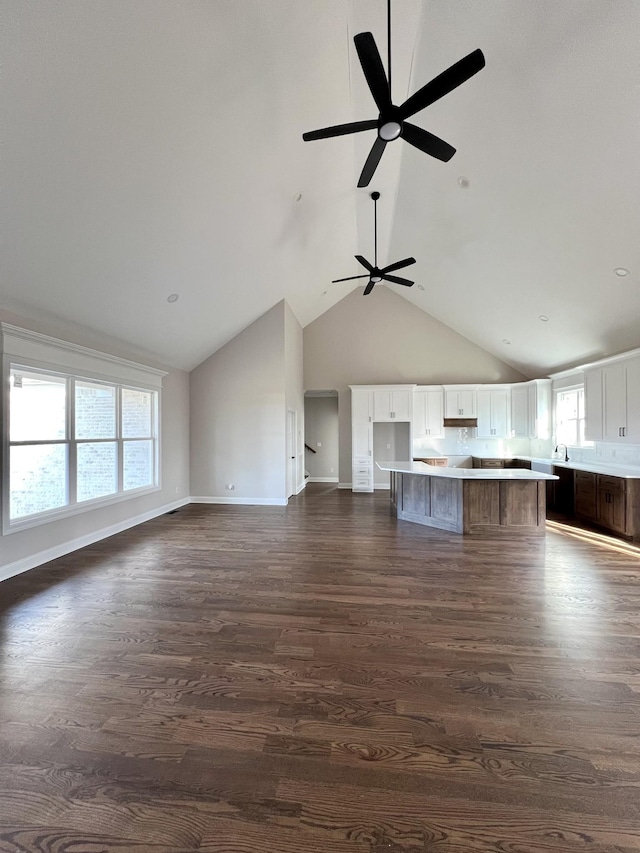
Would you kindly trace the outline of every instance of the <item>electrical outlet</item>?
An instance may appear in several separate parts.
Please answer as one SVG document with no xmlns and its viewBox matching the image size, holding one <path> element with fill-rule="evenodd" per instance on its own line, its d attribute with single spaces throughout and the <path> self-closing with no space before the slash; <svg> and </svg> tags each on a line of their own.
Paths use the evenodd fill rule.
<svg viewBox="0 0 640 853">
<path fill-rule="evenodd" d="M 391 444 L 389 443 L 388 442 L 386 446 L 387 450 L 390 450 L 391 448 Z"/>
<path fill-rule="evenodd" d="M 235 485 L 231 483 L 230 483 L 226 485 L 226 489 L 229 490 L 233 490 L 235 489 Z"/>
<path fill-rule="evenodd" d="M 330 473 L 332 474 L 334 473 L 334 469 L 332 466 L 330 469 Z"/>
<path fill-rule="evenodd" d="M 323 446 L 322 445 L 322 443 L 318 441 L 317 443 L 316 441 L 316 446 L 319 447 Z"/>
</svg>

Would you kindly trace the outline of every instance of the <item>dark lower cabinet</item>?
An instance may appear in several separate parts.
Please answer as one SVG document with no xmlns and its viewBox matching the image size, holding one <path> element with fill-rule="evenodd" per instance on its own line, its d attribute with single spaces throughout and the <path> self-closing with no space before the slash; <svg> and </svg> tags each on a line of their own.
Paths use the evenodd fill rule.
<svg viewBox="0 0 640 853">
<path fill-rule="evenodd" d="M 610 531 L 637 539 L 640 534 L 640 484 L 638 480 L 628 480 L 624 478 L 579 471 L 575 471 L 575 515 Z"/>
<path fill-rule="evenodd" d="M 553 473 L 560 478 L 555 481 L 548 481 L 549 488 L 547 492 L 547 502 L 553 510 L 564 515 L 574 515 L 574 473 L 573 469 L 554 466 Z"/>
<path fill-rule="evenodd" d="M 597 475 L 597 523 L 613 531 L 625 534 L 627 526 L 626 521 L 626 481 L 622 478 Z"/>
<path fill-rule="evenodd" d="M 597 475 L 591 472 L 575 471 L 575 514 L 587 520 L 593 521 L 597 521 L 597 511 L 598 507 L 597 498 Z"/>
</svg>

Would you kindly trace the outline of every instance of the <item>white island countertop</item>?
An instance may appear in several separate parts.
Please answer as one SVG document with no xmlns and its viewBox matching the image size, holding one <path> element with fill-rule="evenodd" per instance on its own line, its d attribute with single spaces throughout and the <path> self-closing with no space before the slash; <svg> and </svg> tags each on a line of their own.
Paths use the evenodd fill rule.
<svg viewBox="0 0 640 853">
<path fill-rule="evenodd" d="M 559 479 L 556 475 L 525 469 L 504 469 L 460 468 L 433 466 L 425 463 L 404 460 L 400 461 L 389 461 L 375 462 L 380 470 L 398 473 L 423 475 L 456 479 L 483 480 L 555 480 Z"/>
</svg>

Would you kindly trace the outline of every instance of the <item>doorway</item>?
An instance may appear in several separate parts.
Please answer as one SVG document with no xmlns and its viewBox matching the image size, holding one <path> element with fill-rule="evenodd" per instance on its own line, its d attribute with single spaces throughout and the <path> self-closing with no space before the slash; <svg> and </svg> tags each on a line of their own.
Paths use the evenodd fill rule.
<svg viewBox="0 0 640 853">
<path fill-rule="evenodd" d="M 339 483 L 339 413 L 338 392 L 334 390 L 305 391 L 305 478 L 308 482 Z"/>
</svg>

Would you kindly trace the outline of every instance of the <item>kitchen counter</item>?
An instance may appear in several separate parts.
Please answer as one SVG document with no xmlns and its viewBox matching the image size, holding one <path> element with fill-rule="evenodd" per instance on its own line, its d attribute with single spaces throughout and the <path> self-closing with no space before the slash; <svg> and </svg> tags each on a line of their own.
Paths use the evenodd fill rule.
<svg viewBox="0 0 640 853">
<path fill-rule="evenodd" d="M 575 462 L 570 459 L 566 461 L 558 459 L 528 457 L 530 462 L 537 463 L 569 469 L 630 479 L 640 479 L 640 468 L 629 466 L 625 466 L 608 463 L 590 463 Z M 515 458 L 525 459 L 526 457 L 519 456 Z"/>
<path fill-rule="evenodd" d="M 379 469 L 390 472 L 391 484 L 391 502 L 398 519 L 455 533 L 471 536 L 499 536 L 544 535 L 546 511 L 546 481 L 558 479 L 555 475 L 526 469 L 476 469 L 440 467 L 412 461 L 377 462 Z"/>
<path fill-rule="evenodd" d="M 500 457 L 494 454 L 489 455 L 473 454 L 473 459 L 481 460 L 492 459 L 501 459 L 505 461 L 521 460 L 551 467 L 556 466 L 564 468 L 631 479 L 640 479 L 640 467 L 619 465 L 613 463 L 579 462 L 570 459 L 566 461 L 550 457 L 533 457 L 519 454 Z"/>
<path fill-rule="evenodd" d="M 479 469 L 433 466 L 422 462 L 406 461 L 385 462 L 377 462 L 378 469 L 391 472 L 457 479 L 484 480 L 554 480 L 559 478 L 553 474 L 525 469 Z"/>
</svg>

